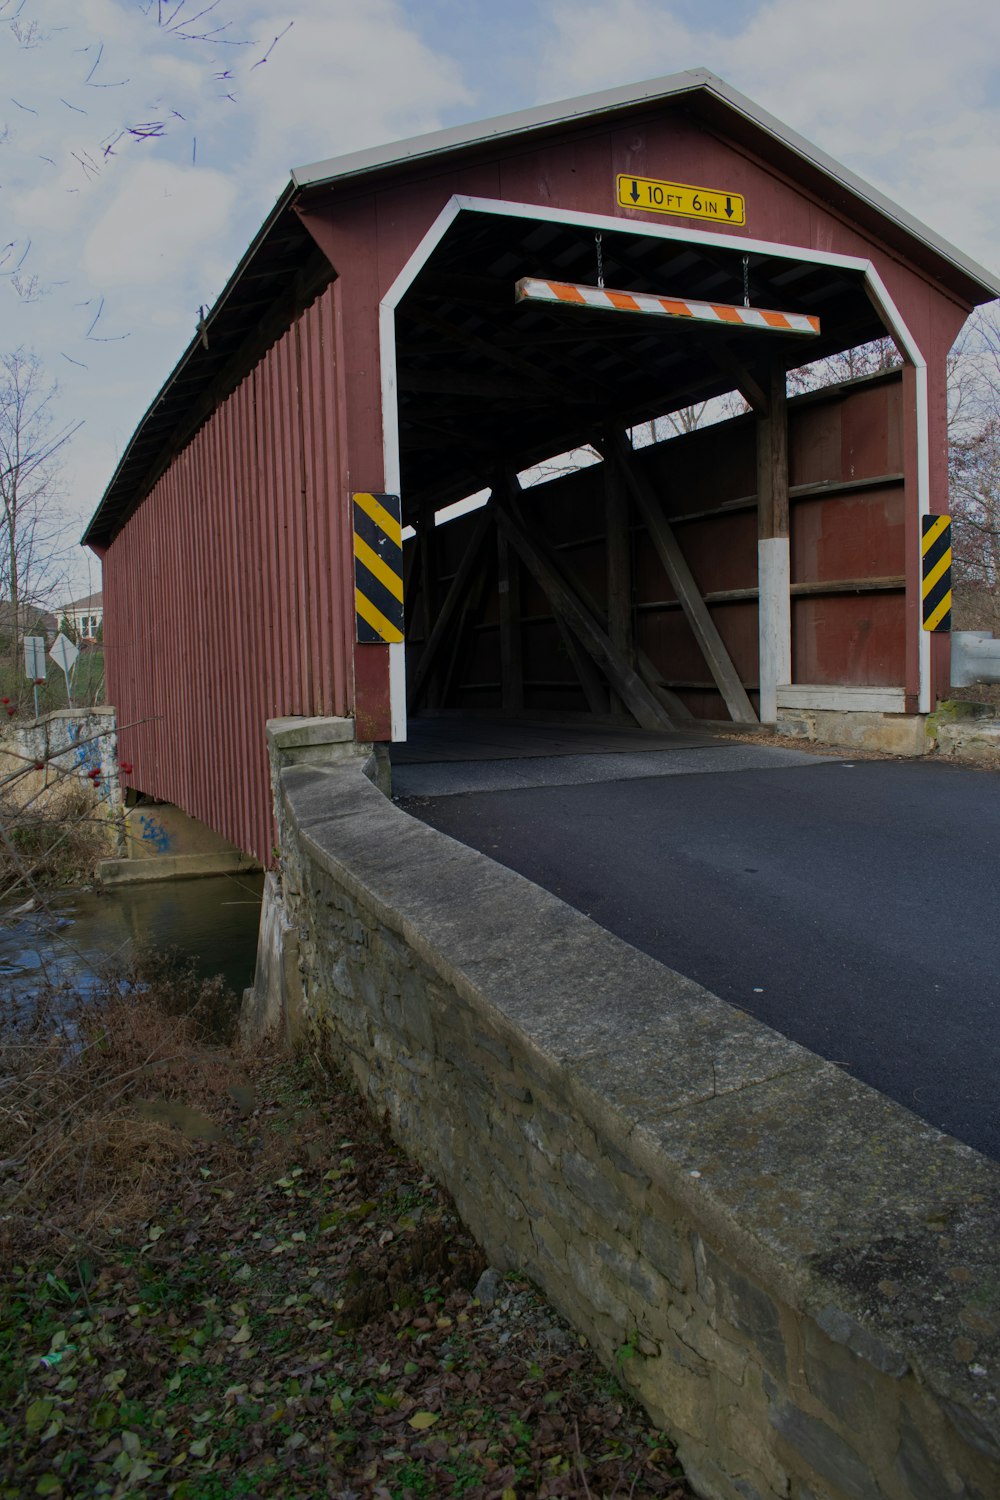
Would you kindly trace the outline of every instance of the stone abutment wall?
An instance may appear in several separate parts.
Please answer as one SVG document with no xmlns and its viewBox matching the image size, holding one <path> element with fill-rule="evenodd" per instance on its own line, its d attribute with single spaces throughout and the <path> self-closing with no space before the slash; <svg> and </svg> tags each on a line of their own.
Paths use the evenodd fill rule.
<svg viewBox="0 0 1000 1500">
<path fill-rule="evenodd" d="M 285 721 L 271 728 L 286 918 L 270 928 L 298 945 L 299 1017 L 317 1049 L 349 1065 L 361 1089 L 403 1143 L 452 1193 L 463 1218 L 497 1266 L 526 1270 L 674 1438 L 691 1482 L 701 1495 L 736 1500 L 989 1500 L 1000 1494 L 1000 1422 L 996 1402 L 1000 1312 L 1000 1168 L 618 940 L 531 883 L 406 816 L 365 776 L 366 754 L 346 738 L 326 748 Z M 246 1023 L 269 1018 L 260 992 Z M 280 983 L 289 997 L 287 952 Z"/>
</svg>

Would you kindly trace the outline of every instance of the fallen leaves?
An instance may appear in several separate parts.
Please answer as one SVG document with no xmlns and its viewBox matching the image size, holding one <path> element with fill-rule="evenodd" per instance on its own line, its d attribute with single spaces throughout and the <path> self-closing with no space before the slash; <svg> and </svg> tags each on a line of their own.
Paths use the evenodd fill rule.
<svg viewBox="0 0 1000 1500">
<path fill-rule="evenodd" d="M 88 1223 L 86 1254 L 65 1217 L 62 1238 L 0 1265 L 0 1500 L 32 1496 L 220 1500 L 231 1495 L 289 1500 L 368 1495 L 397 1500 L 425 1496 L 504 1500 L 565 1496 L 687 1497 L 669 1446 L 526 1282 L 500 1281 L 491 1309 L 470 1296 L 485 1265 L 444 1196 L 384 1136 L 351 1093 L 318 1081 L 303 1063 L 257 1065 L 236 1098 L 232 1058 L 221 1060 L 210 1113 L 215 1130 L 184 1133 L 185 1150 L 160 1153 L 144 1179 L 146 1214 L 105 1228 Z M 185 1110 L 173 1113 L 176 1134 L 193 1121 Z"/>
</svg>

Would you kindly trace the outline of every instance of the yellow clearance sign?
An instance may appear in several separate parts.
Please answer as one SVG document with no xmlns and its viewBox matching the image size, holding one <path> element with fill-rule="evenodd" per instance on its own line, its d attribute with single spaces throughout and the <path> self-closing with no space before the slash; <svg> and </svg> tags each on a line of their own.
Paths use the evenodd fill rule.
<svg viewBox="0 0 1000 1500">
<path fill-rule="evenodd" d="M 619 206 L 628 208 L 681 216 L 740 226 L 745 225 L 745 199 L 741 195 L 724 190 L 633 176 L 626 174 L 617 174 L 617 194 Z"/>
</svg>

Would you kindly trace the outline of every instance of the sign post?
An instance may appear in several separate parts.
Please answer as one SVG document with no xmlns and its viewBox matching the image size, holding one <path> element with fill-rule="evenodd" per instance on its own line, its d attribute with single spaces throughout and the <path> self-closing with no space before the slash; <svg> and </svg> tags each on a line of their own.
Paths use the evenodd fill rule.
<svg viewBox="0 0 1000 1500">
<path fill-rule="evenodd" d="M 70 683 L 70 674 L 79 654 L 77 646 L 64 634 L 59 633 L 50 651 L 49 655 L 64 672 L 66 683 L 68 707 L 73 707 Z"/>
<path fill-rule="evenodd" d="M 39 697 L 38 690 L 39 682 L 44 680 L 47 674 L 45 655 L 45 638 L 36 636 L 26 636 L 24 640 L 26 677 L 33 683 L 35 719 L 39 718 Z"/>
</svg>

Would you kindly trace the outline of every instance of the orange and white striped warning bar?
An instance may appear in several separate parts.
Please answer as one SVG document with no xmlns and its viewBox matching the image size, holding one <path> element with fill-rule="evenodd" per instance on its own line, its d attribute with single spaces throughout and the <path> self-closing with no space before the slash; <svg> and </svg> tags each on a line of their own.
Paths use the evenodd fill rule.
<svg viewBox="0 0 1000 1500">
<path fill-rule="evenodd" d="M 816 316 L 751 307 L 673 298 L 647 293 L 629 292 L 529 277 L 524 277 L 516 283 L 515 300 L 585 307 L 593 309 L 657 315 L 700 322 L 814 336 L 820 333 L 820 320 Z"/>
</svg>

